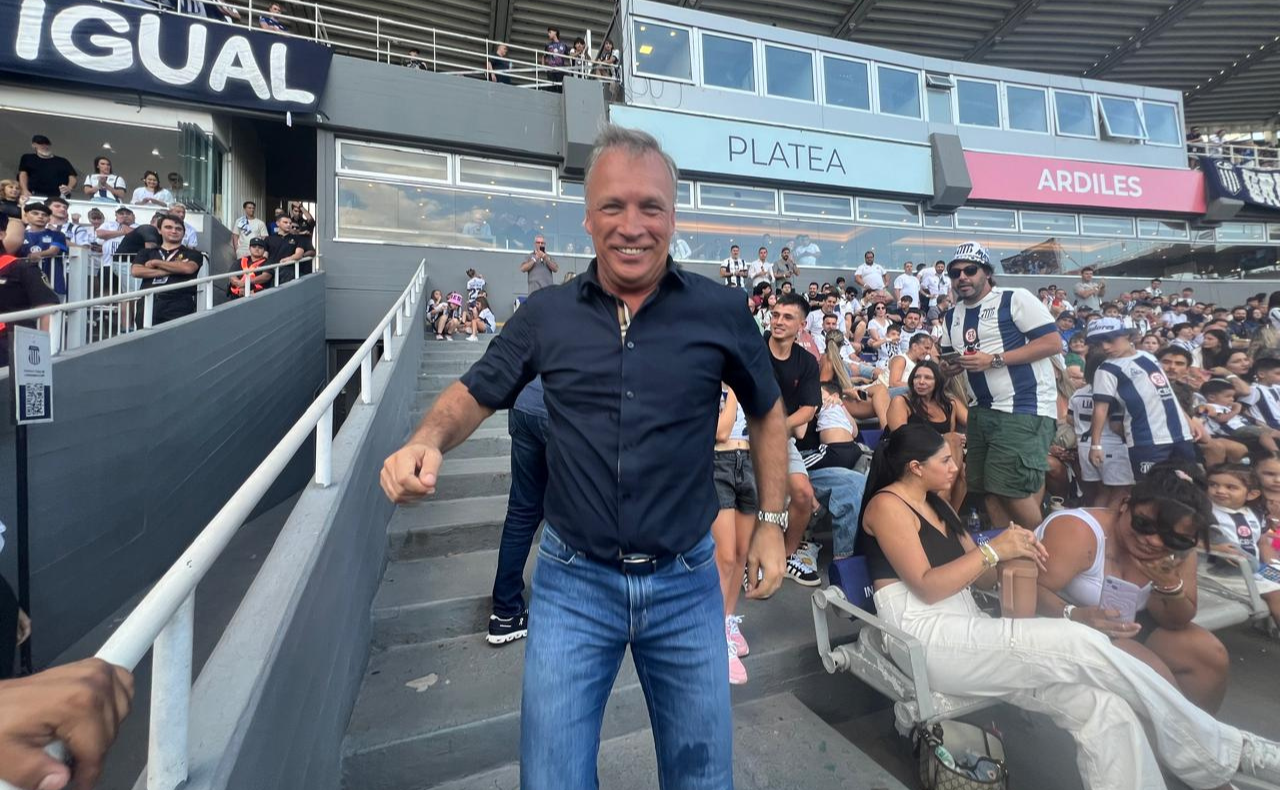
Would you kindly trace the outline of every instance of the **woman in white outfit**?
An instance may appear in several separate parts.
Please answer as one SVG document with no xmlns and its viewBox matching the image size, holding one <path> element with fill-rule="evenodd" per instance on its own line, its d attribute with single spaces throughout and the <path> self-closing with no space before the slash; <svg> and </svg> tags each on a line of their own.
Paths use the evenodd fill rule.
<svg viewBox="0 0 1280 790">
<path fill-rule="evenodd" d="M 1044 712 L 1074 737 L 1083 784 L 1092 790 L 1160 790 L 1165 788 L 1161 765 L 1195 790 L 1226 787 L 1237 772 L 1280 784 L 1280 745 L 1214 720 L 1142 661 L 1114 647 L 1105 635 L 1087 626 L 1060 618 L 990 619 L 975 603 L 968 586 L 976 582 L 993 582 L 998 561 L 1025 558 L 1044 566 L 1046 551 L 1033 532 L 1013 526 L 980 549 L 963 531 L 959 519 L 938 492 L 948 491 L 957 471 L 947 444 L 935 430 L 924 425 L 907 425 L 892 433 L 876 453 L 857 550 L 866 556 L 876 592 L 874 596 L 879 615 L 925 644 L 928 678 L 934 689 L 944 693 L 981 697 L 997 697 L 1023 708 Z M 1190 532 L 1195 528 L 1180 522 L 1167 528 Z"/>
</svg>

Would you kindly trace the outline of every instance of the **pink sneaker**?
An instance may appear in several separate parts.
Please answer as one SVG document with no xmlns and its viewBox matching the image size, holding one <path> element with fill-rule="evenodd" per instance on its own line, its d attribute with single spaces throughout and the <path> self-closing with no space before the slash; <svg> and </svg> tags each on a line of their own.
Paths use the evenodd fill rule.
<svg viewBox="0 0 1280 790">
<path fill-rule="evenodd" d="M 725 617 L 726 631 L 726 636 L 729 642 L 733 643 L 736 649 L 736 655 L 739 657 L 746 657 L 749 653 L 749 648 L 744 636 L 740 633 L 739 626 L 743 618 L 742 616 L 729 615 Z"/>
<path fill-rule="evenodd" d="M 736 648 L 733 642 L 729 641 L 727 644 L 727 648 L 729 672 L 729 681 L 731 685 L 741 685 L 747 682 L 747 673 L 744 666 L 737 654 Z"/>
</svg>

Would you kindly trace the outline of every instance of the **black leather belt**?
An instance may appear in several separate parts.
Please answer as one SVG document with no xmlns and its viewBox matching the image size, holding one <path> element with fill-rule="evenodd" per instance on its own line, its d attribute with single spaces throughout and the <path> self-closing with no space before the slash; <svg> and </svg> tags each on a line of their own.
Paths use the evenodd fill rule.
<svg viewBox="0 0 1280 790">
<path fill-rule="evenodd" d="M 651 575 L 669 563 L 674 557 L 658 557 L 651 555 L 634 553 L 621 556 L 616 562 L 620 570 L 627 575 Z"/>
</svg>

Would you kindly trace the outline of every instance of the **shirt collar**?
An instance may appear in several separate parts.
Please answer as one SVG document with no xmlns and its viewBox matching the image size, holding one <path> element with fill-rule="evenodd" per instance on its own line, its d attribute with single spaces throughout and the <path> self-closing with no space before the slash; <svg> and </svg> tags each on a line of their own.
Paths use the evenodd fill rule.
<svg viewBox="0 0 1280 790">
<path fill-rule="evenodd" d="M 573 280 L 578 286 L 578 298 L 586 298 L 589 289 L 593 288 L 600 293 L 611 296 L 604 288 L 598 277 L 598 259 L 593 258 L 586 271 Z M 667 272 L 658 283 L 658 290 L 675 287 L 683 289 L 688 286 L 690 274 L 672 259 L 670 254 L 667 259 Z"/>
</svg>

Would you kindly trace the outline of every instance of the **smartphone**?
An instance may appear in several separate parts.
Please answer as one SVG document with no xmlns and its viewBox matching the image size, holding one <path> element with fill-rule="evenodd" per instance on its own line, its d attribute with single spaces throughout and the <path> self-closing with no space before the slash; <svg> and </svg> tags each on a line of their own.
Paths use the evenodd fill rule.
<svg viewBox="0 0 1280 790">
<path fill-rule="evenodd" d="M 961 353 L 956 351 L 949 352 L 946 352 L 940 355 L 940 360 L 944 363 L 949 364 L 953 364 L 961 357 Z"/>
<path fill-rule="evenodd" d="M 1135 622 L 1136 618 L 1140 588 L 1131 582 L 1112 576 L 1107 576 L 1104 580 L 1100 603 L 1100 607 L 1105 610 L 1114 610 L 1120 612 L 1119 621 L 1129 623 Z"/>
<path fill-rule="evenodd" d="M 1256 574 L 1269 581 L 1280 584 L 1280 567 L 1270 564 L 1262 565 Z"/>
</svg>

